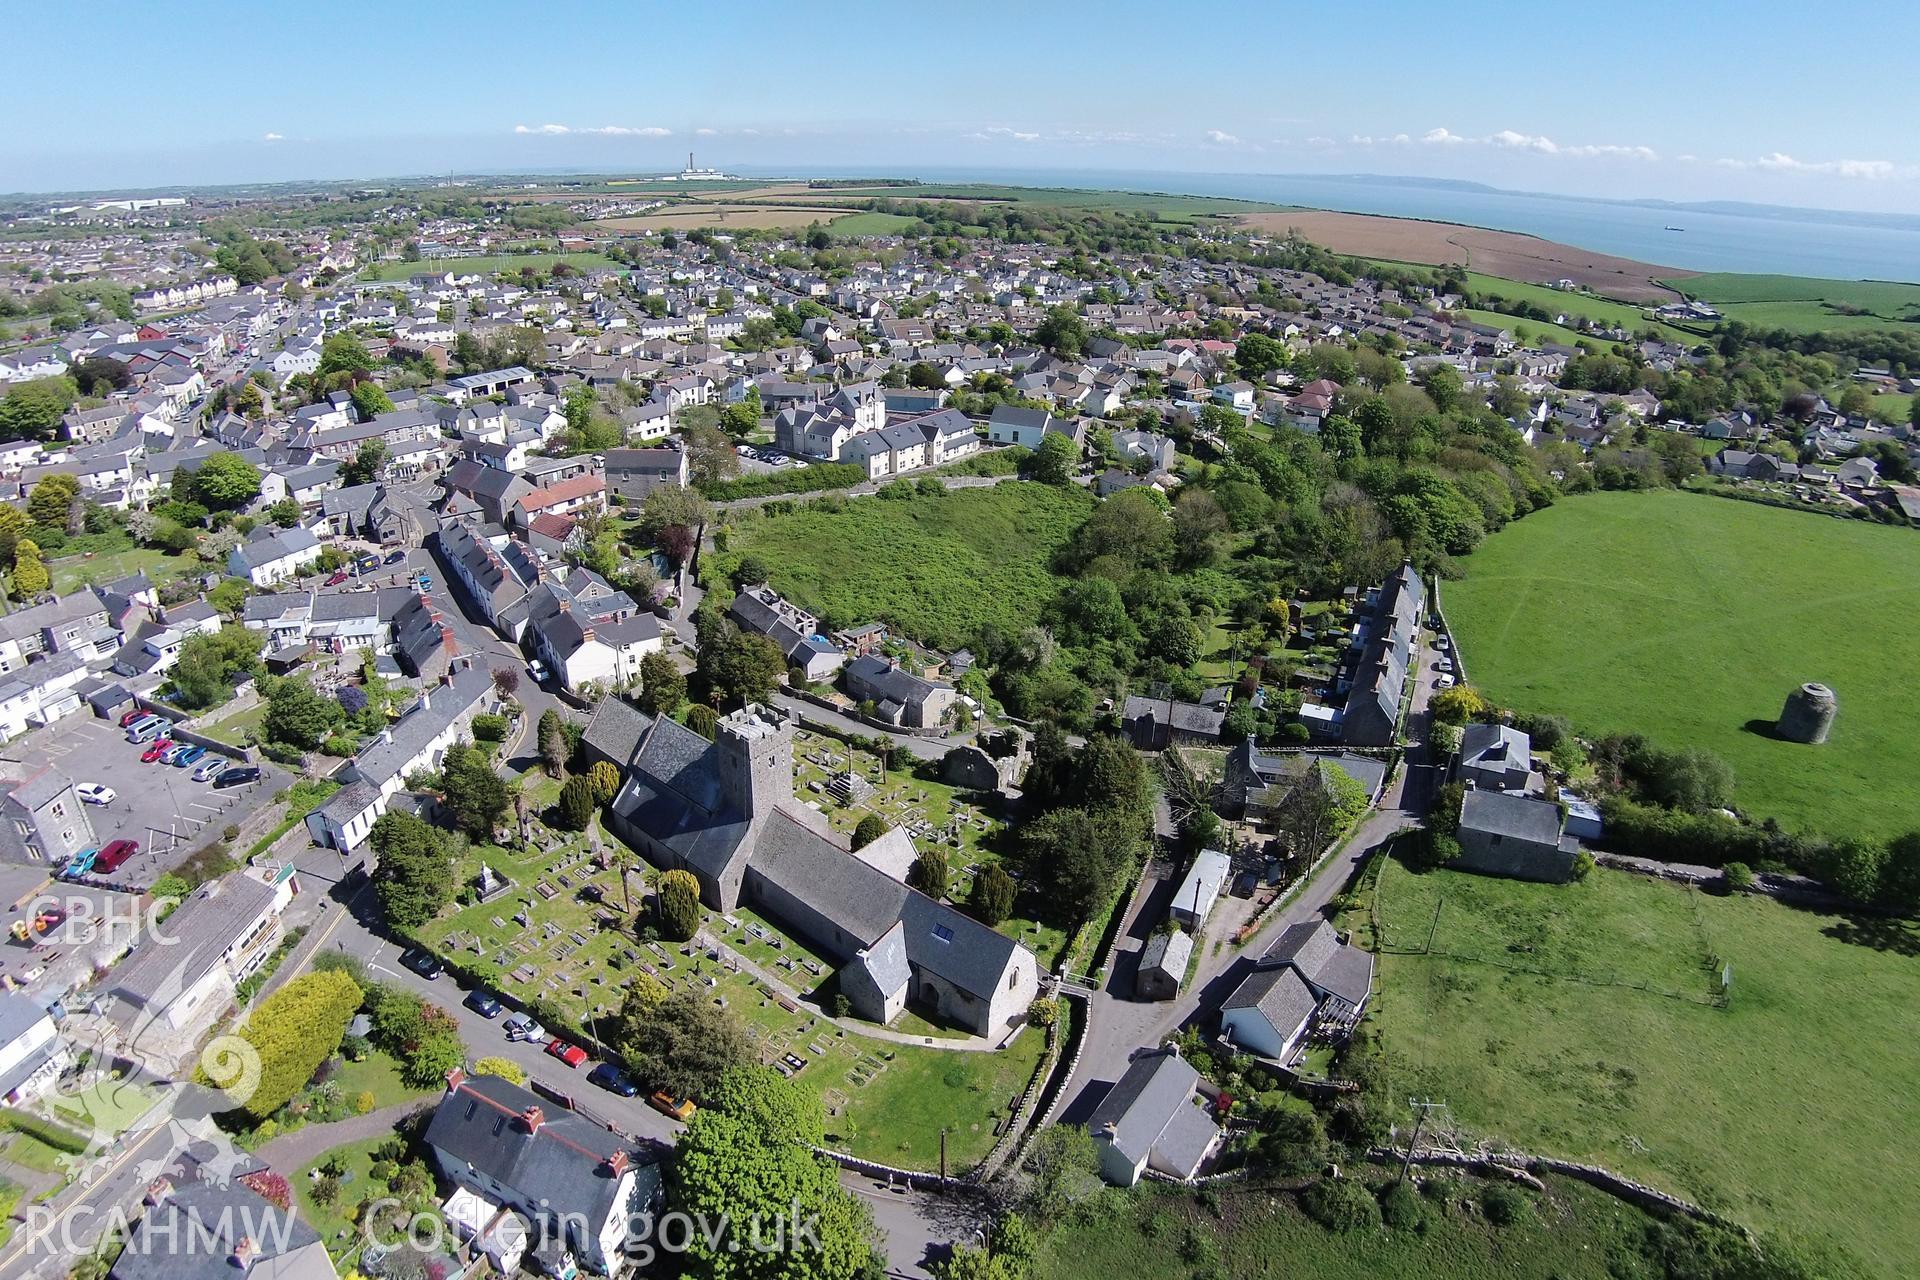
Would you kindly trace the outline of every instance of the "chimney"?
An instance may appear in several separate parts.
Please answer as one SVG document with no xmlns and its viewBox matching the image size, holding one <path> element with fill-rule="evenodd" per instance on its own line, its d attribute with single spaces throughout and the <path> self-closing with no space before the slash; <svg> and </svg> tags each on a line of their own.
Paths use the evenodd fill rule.
<svg viewBox="0 0 1920 1280">
<path fill-rule="evenodd" d="M 522 1113 L 520 1118 L 529 1133 L 537 1133 L 543 1122 L 543 1112 L 541 1107 L 536 1104 L 530 1106 Z"/>
<path fill-rule="evenodd" d="M 629 1168 L 629 1158 L 626 1150 L 617 1150 L 602 1163 L 612 1177 L 618 1178 Z"/>
<path fill-rule="evenodd" d="M 149 1207 L 156 1206 L 164 1202 L 170 1195 L 173 1189 L 173 1185 L 170 1179 L 164 1176 L 159 1176 L 149 1183 L 145 1191 L 144 1202 Z"/>
<path fill-rule="evenodd" d="M 456 1091 L 464 1082 L 467 1077 L 467 1073 L 463 1067 L 455 1067 L 446 1073 L 446 1080 L 447 1088 L 450 1093 Z"/>
<path fill-rule="evenodd" d="M 231 1258 L 232 1265 L 243 1271 L 248 1268 L 256 1252 L 254 1243 L 250 1236 L 242 1235 L 235 1240 Z"/>
</svg>

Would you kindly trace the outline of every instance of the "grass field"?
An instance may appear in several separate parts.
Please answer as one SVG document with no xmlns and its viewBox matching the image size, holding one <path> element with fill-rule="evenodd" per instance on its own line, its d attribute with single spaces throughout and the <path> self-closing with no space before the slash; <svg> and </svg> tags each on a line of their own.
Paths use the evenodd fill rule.
<svg viewBox="0 0 1920 1280">
<path fill-rule="evenodd" d="M 152 548 L 135 548 L 127 550 L 97 554 L 87 557 L 68 557 L 48 562 L 54 592 L 64 594 L 79 589 L 82 585 L 106 583 L 144 570 L 157 586 L 208 567 L 192 555 L 178 555 Z"/>
<path fill-rule="evenodd" d="M 1911 531 L 1669 491 L 1597 494 L 1567 499 L 1496 534 L 1464 562 L 1466 577 L 1441 593 L 1473 682 L 1500 703 L 1532 711 L 1566 714 L 1583 732 L 1640 731 L 1665 747 L 1699 746 L 1721 754 L 1735 769 L 1737 805 L 1754 816 L 1776 818 L 1791 829 L 1884 836 L 1920 827 L 1920 790 L 1910 785 L 1920 754 L 1912 726 L 1920 715 L 1920 631 L 1911 624 L 1920 596 L 1920 539 Z M 1824 681 L 1838 694 L 1839 714 L 1830 741 L 1819 748 L 1779 741 L 1761 731 L 1777 718 L 1786 694 L 1804 681 Z"/>
<path fill-rule="evenodd" d="M 814 194 L 828 200 L 855 201 L 883 198 L 910 201 L 975 200 L 1088 210 L 1147 211 L 1164 217 L 1214 214 L 1231 216 L 1278 207 L 1257 201 L 1166 193 L 1010 186 L 991 184 L 931 184 L 914 187 L 839 188 Z"/>
<path fill-rule="evenodd" d="M 1671 282 L 1677 287 L 1717 307 L 1726 316 L 1762 328 L 1784 328 L 1793 332 L 1881 329 L 1920 322 L 1920 285 L 1885 281 L 1849 281 L 1790 276 L 1735 273 L 1710 273 Z"/>
<path fill-rule="evenodd" d="M 545 273 L 556 263 L 563 261 L 578 270 L 616 268 L 619 264 L 597 252 L 502 254 L 485 256 L 426 259 L 414 262 L 398 261 L 371 263 L 360 272 L 360 279 L 377 282 L 404 281 L 413 275 L 451 271 L 462 274 L 491 274 L 503 272 L 517 272 L 528 266 Z"/>
<path fill-rule="evenodd" d="M 1615 1261 L 1632 1252 L 1646 1220 L 1636 1209 L 1580 1184 L 1552 1179 L 1545 1196 L 1532 1196 L 1528 1217 L 1506 1228 L 1493 1227 L 1469 1200 L 1470 1181 L 1440 1180 L 1452 1191 L 1444 1200 L 1422 1197 L 1423 1224 L 1417 1231 L 1368 1231 L 1336 1235 L 1306 1217 L 1286 1194 L 1235 1183 L 1219 1188 L 1219 1217 L 1200 1207 L 1192 1193 L 1142 1183 L 1113 1216 L 1093 1214 L 1051 1232 L 1033 1273 L 1037 1280 L 1109 1280 L 1121 1276 L 1172 1277 L 1222 1275 L 1245 1280 L 1475 1280 L 1495 1276 L 1517 1280 L 1608 1280 L 1645 1273 L 1614 1268 Z M 1218 1255 L 1218 1267 L 1194 1265 L 1202 1252 Z"/>
<path fill-rule="evenodd" d="M 903 215 L 871 212 L 859 212 L 835 218 L 827 228 L 834 237 L 843 239 L 876 236 L 896 235 L 915 223 L 915 219 Z"/>
<path fill-rule="evenodd" d="M 1538 885 L 1445 871 L 1416 876 L 1391 861 L 1382 870 L 1377 900 L 1386 936 L 1395 945 L 1423 946 L 1439 903 L 1434 949 L 1493 961 L 1389 953 L 1382 956 L 1376 1016 L 1397 1094 L 1443 1098 L 1462 1129 L 1534 1151 L 1595 1161 L 1729 1213 L 1757 1229 L 1846 1246 L 1876 1275 L 1904 1275 L 1920 1240 L 1920 1221 L 1906 1207 L 1920 1164 L 1911 1142 L 1911 1099 L 1920 1084 L 1920 1064 L 1910 1052 L 1909 1012 L 1920 997 L 1920 930 L 1910 923 L 1830 917 L 1755 898 L 1710 896 L 1652 879 L 1603 870 L 1570 885 Z M 1702 962 L 1707 952 L 1732 965 L 1731 1005 L 1724 1010 L 1685 996 L 1708 987 Z M 1637 983 L 1681 991 L 1670 997 L 1618 983 Z"/>
<path fill-rule="evenodd" d="M 1510 330 L 1523 345 L 1550 343 L 1573 347 L 1586 343 L 1599 350 L 1607 350 L 1611 345 L 1609 340 L 1579 332 L 1556 324 L 1517 317 L 1494 311 L 1463 308 L 1452 313 L 1477 323 L 1492 325 Z"/>
<path fill-rule="evenodd" d="M 839 210 L 822 208 L 790 208 L 773 205 L 698 202 L 631 217 L 607 219 L 595 223 L 598 227 L 635 232 L 705 228 L 716 230 L 778 230 L 804 228 L 815 222 L 829 222 L 839 215 Z"/>
<path fill-rule="evenodd" d="M 732 532 L 723 570 L 753 553 L 772 567 L 772 586 L 837 626 L 882 619 L 913 638 L 946 647 L 964 643 L 989 621 L 1014 634 L 1034 622 L 1059 585 L 1048 562 L 1092 509 L 1087 493 L 1021 481 L 904 500 L 870 497 L 851 500 L 838 513 L 815 506 L 798 512 L 746 521 Z"/>
</svg>

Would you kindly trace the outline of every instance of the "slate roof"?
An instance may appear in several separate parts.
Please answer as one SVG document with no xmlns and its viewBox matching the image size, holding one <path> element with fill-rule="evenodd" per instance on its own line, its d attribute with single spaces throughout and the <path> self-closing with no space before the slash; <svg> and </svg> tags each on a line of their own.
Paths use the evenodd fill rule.
<svg viewBox="0 0 1920 1280">
<path fill-rule="evenodd" d="M 316 1231 L 291 1210 L 280 1210 L 236 1180 L 224 1186 L 195 1181 L 176 1185 L 163 1201 L 147 1210 L 109 1274 L 115 1280 L 231 1280 L 235 1275 L 253 1280 L 326 1280 L 336 1274 Z M 251 1240 L 255 1250 L 244 1269 L 233 1262 L 234 1246 L 241 1235 Z"/>
<path fill-rule="evenodd" d="M 112 972 L 112 990 L 135 1003 L 146 1005 L 169 1000 L 194 986 L 221 962 L 221 955 L 256 923 L 275 897 L 276 887 L 244 872 L 234 872 L 196 888 L 167 919 L 166 946 L 156 940 L 138 948 Z"/>
<path fill-rule="evenodd" d="M 896 921 L 893 926 L 861 952 L 853 963 L 861 967 L 880 992 L 889 993 L 904 990 L 910 981 L 911 971 L 904 935 L 904 923 Z"/>
<path fill-rule="evenodd" d="M 1191 954 L 1192 936 L 1180 928 L 1167 931 L 1155 933 L 1141 951 L 1138 970 L 1164 972 L 1178 981 L 1184 977 Z"/>
<path fill-rule="evenodd" d="M 599 703 L 584 732 L 583 744 L 624 770 L 632 761 L 644 736 L 653 723 L 653 718 L 620 696 L 608 696 Z"/>
<path fill-rule="evenodd" d="M 1087 1125 L 1096 1135 L 1110 1132 L 1109 1141 L 1123 1157 L 1137 1164 L 1157 1154 L 1161 1162 L 1184 1171 L 1192 1171 L 1220 1131 L 1191 1100 L 1200 1075 L 1172 1049 L 1137 1057 L 1095 1110 Z"/>
<path fill-rule="evenodd" d="M 1562 821 L 1557 805 L 1545 800 L 1510 793 L 1470 789 L 1464 795 L 1460 824 L 1463 829 L 1552 846 L 1560 841 Z"/>
<path fill-rule="evenodd" d="M 1258 968 L 1248 975 L 1222 1003 L 1222 1012 L 1238 1009 L 1257 1009 L 1278 1032 L 1285 1036 L 1298 1028 L 1318 1009 L 1319 1001 L 1296 970 L 1287 964 L 1268 968 Z"/>
<path fill-rule="evenodd" d="M 1364 1004 L 1369 992 L 1373 966 L 1372 956 L 1363 949 L 1340 941 L 1332 925 L 1323 919 L 1294 924 L 1282 932 L 1259 961 L 1260 968 L 1289 966 L 1315 988 L 1332 994 L 1357 1008 Z"/>
</svg>

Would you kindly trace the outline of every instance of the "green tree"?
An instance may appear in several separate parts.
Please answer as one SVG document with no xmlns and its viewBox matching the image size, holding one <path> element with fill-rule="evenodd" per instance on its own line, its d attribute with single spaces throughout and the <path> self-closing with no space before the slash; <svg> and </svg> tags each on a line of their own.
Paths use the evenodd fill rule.
<svg viewBox="0 0 1920 1280">
<path fill-rule="evenodd" d="M 1886 847 L 1880 874 L 1879 897 L 1889 905 L 1910 914 L 1920 909 L 1920 830 L 1895 837 Z"/>
<path fill-rule="evenodd" d="M 619 788 L 621 779 L 619 769 L 608 761 L 598 761 L 591 767 L 586 776 L 590 784 L 594 801 L 599 805 L 604 805 L 612 801 Z"/>
<path fill-rule="evenodd" d="M 291 677 L 277 682 L 268 697 L 268 709 L 262 725 L 268 740 L 310 750 L 345 725 L 345 711 L 337 700 L 319 695 L 303 677 Z"/>
<path fill-rule="evenodd" d="M 1258 1146 L 1260 1158 L 1272 1171 L 1282 1176 L 1293 1177 L 1312 1173 L 1324 1164 L 1327 1156 L 1327 1137 L 1323 1126 L 1316 1112 L 1297 1106 L 1288 1106 L 1282 1108 L 1265 1127 Z"/>
<path fill-rule="evenodd" d="M 354 457 L 346 462 L 341 469 L 341 484 L 352 486 L 371 483 L 379 477 L 387 457 L 387 448 L 381 440 L 370 440 L 361 444 Z"/>
<path fill-rule="evenodd" d="M 474 1063 L 474 1074 L 492 1076 L 505 1080 L 509 1083 L 524 1086 L 527 1079 L 525 1069 L 512 1059 L 498 1056 L 484 1056 Z"/>
<path fill-rule="evenodd" d="M 247 580 L 235 578 L 225 578 L 208 593 L 208 603 L 220 612 L 231 617 L 237 617 L 243 610 L 251 589 Z"/>
<path fill-rule="evenodd" d="M 595 809 L 594 792 L 592 782 L 585 775 L 575 775 L 568 778 L 561 788 L 556 807 L 556 825 L 568 830 L 583 831 L 590 825 Z"/>
<path fill-rule="evenodd" d="M 1088 337 L 1084 322 L 1072 305 L 1058 304 L 1051 308 L 1034 332 L 1034 340 L 1057 355 L 1067 359 L 1075 358 L 1084 351 Z"/>
<path fill-rule="evenodd" d="M 709 698 L 715 705 L 737 705 L 768 702 L 785 673 L 785 661 L 777 645 L 767 636 L 728 629 L 710 644 L 700 646 L 697 656 L 697 669 L 705 684 Z"/>
<path fill-rule="evenodd" d="M 230 620 L 216 632 L 196 634 L 183 644 L 170 676 L 181 706 L 189 711 L 209 708 L 226 699 L 241 676 L 255 672 L 266 636 Z M 224 585 L 236 582 L 229 578 Z"/>
<path fill-rule="evenodd" d="M 976 877 L 969 894 L 968 905 L 971 912 L 986 925 L 996 927 L 1012 914 L 1016 895 L 1016 886 L 1011 876 L 997 863 L 988 863 Z"/>
<path fill-rule="evenodd" d="M 388 924 L 397 930 L 410 930 L 428 922 L 453 899 L 456 890 L 455 863 L 459 851 L 454 837 L 411 813 L 395 810 L 378 817 L 368 838 L 378 860 L 370 878 Z"/>
<path fill-rule="evenodd" d="M 51 439 L 64 414 L 76 399 L 77 389 L 70 379 L 58 377 L 37 379 L 15 384 L 0 403 L 0 440 L 10 441 Z"/>
<path fill-rule="evenodd" d="M 701 914 L 698 880 L 689 871 L 671 870 L 662 875 L 658 888 L 658 913 L 662 933 L 672 941 L 683 942 L 692 938 L 699 929 Z"/>
<path fill-rule="evenodd" d="M 321 356 L 315 376 L 317 381 L 324 381 L 336 373 L 370 373 L 374 367 L 374 362 L 365 345 L 356 335 L 349 333 L 336 333 L 326 337 L 322 343 Z"/>
<path fill-rule="evenodd" d="M 540 716 L 536 731 L 538 750 L 549 776 L 559 778 L 569 755 L 561 717 L 556 709 L 549 707 Z"/>
<path fill-rule="evenodd" d="M 1079 462 L 1079 450 L 1071 438 L 1060 432 L 1050 431 L 1044 435 L 1033 455 L 1030 465 L 1032 477 L 1039 482 L 1060 486 L 1071 484 Z"/>
<path fill-rule="evenodd" d="M 175 497 L 198 502 L 212 510 L 231 510 L 244 504 L 260 494 L 261 474 L 256 467 L 229 451 L 211 455 L 193 472 L 176 476 L 173 488 Z M 184 485 L 187 492 L 180 492 Z"/>
<path fill-rule="evenodd" d="M 682 431 L 690 478 L 697 485 L 711 485 L 739 474 L 740 460 L 731 441 L 718 426 L 699 422 L 691 422 L 683 425 Z"/>
<path fill-rule="evenodd" d="M 70 511 L 79 494 L 79 484 L 74 476 L 62 473 L 56 473 L 44 477 L 34 485 L 27 502 L 27 514 L 33 524 L 62 529 L 68 522 Z"/>
<path fill-rule="evenodd" d="M 237 1034 L 255 1049 L 259 1060 L 258 1083 L 249 1096 L 235 1098 L 241 1111 L 256 1122 L 272 1116 L 306 1085 L 322 1062 L 338 1050 L 348 1025 L 362 1003 L 363 992 L 348 973 L 335 970 L 308 973 L 294 979 L 255 1008 Z M 210 1073 L 204 1064 L 197 1075 L 201 1082 L 225 1089 L 238 1086 L 238 1080 L 222 1077 L 218 1060 Z"/>
<path fill-rule="evenodd" d="M 1879 844 L 1863 838 L 1849 837 L 1835 841 L 1818 859 L 1818 876 L 1829 888 L 1858 902 L 1872 902 L 1879 893 L 1886 852 Z"/>
<path fill-rule="evenodd" d="M 919 852 L 908 870 L 907 885 L 937 900 L 945 898 L 948 881 L 948 865 L 945 851 L 937 846 L 931 846 Z"/>
<path fill-rule="evenodd" d="M 456 744 L 445 753 L 442 766 L 444 800 L 460 829 L 476 840 L 490 838 L 495 828 L 513 805 L 512 792 L 505 780 L 496 773 L 485 754 L 463 744 Z"/>
<path fill-rule="evenodd" d="M 19 540 L 26 536 L 31 526 L 25 513 L 14 505 L 0 504 L 0 564 L 12 565 Z"/>
<path fill-rule="evenodd" d="M 1130 867 L 1142 850 L 1142 836 L 1137 819 L 1113 811 L 1093 812 L 1086 808 L 1061 808 L 1045 813 L 1021 832 L 1020 846 L 1023 865 L 1042 891 L 1042 899 L 1060 921 L 1077 924 L 1106 903 L 1117 889 L 1121 873 Z"/>
<path fill-rule="evenodd" d="M 15 594 L 22 597 L 33 597 L 50 590 L 51 578 L 37 543 L 30 538 L 21 538 L 16 542 L 12 567 L 13 587 Z"/>
<path fill-rule="evenodd" d="M 372 381 L 361 381 L 354 385 L 350 394 L 351 401 L 361 421 L 369 421 L 382 415 L 394 412 L 394 404 L 384 389 Z"/>
<path fill-rule="evenodd" d="M 274 525 L 280 528 L 290 528 L 299 523 L 302 513 L 300 506 L 294 499 L 288 498 L 276 501 L 267 508 L 265 514 Z"/>
<path fill-rule="evenodd" d="M 668 1188 L 670 1207 L 698 1221 L 721 1225 L 722 1231 L 710 1239 L 702 1235 L 680 1259 L 684 1274 L 697 1280 L 846 1280 L 878 1274 L 883 1266 L 874 1248 L 871 1210 L 840 1185 L 838 1168 L 810 1148 L 825 1142 L 819 1102 L 809 1091 L 761 1066 L 738 1066 L 715 1080 L 708 1104 L 696 1114 L 678 1140 Z M 748 1223 L 811 1221 L 817 1228 L 775 1252 L 753 1246 Z"/>
<path fill-rule="evenodd" d="M 615 1029 L 616 1045 L 641 1078 L 681 1098 L 706 1098 L 727 1070 L 753 1061 L 753 1052 L 736 1014 L 707 998 L 703 990 L 681 989 L 660 1000 L 640 1000 L 631 1012 L 625 1002 Z"/>
<path fill-rule="evenodd" d="M 648 654 L 642 659 L 640 671 L 641 683 L 639 702 L 642 709 L 652 715 L 673 715 L 685 701 L 687 692 L 686 678 L 670 655 L 662 651 Z"/>
<path fill-rule="evenodd" d="M 705 704 L 697 703 L 687 708 L 684 723 L 687 728 L 710 741 L 715 740 L 717 732 L 718 712 L 712 707 Z"/>
<path fill-rule="evenodd" d="M 861 817 L 852 834 L 852 849 L 859 850 L 886 834 L 889 829 L 888 825 L 878 814 L 868 813 Z"/>
</svg>

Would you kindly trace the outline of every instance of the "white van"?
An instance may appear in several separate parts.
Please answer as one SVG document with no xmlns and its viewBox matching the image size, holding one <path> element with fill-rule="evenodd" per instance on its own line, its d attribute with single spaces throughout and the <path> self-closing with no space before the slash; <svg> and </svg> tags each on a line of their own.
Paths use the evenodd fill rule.
<svg viewBox="0 0 1920 1280">
<path fill-rule="evenodd" d="M 150 742 L 160 734 L 170 723 L 165 717 L 154 716 L 138 722 L 128 728 L 126 737 L 130 743 L 141 744 Z"/>
</svg>

